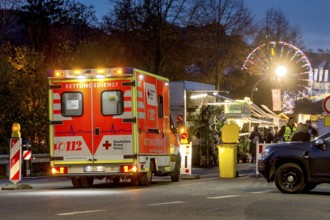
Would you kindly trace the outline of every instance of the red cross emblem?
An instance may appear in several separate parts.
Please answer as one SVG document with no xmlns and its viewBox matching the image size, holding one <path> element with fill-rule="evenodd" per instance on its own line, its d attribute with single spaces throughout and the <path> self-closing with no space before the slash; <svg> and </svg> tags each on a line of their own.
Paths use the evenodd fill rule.
<svg viewBox="0 0 330 220">
<path fill-rule="evenodd" d="M 108 140 L 106 140 L 106 142 L 101 146 L 105 147 L 106 150 L 110 150 L 108 149 L 112 146 L 111 142 L 110 144 Z"/>
</svg>

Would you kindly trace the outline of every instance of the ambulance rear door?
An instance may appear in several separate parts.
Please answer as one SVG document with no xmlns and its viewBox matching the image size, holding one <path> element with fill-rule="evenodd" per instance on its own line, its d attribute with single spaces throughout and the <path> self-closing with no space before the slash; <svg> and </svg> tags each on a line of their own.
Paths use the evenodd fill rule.
<svg viewBox="0 0 330 220">
<path fill-rule="evenodd" d="M 92 90 L 91 85 L 92 81 L 90 79 L 86 80 L 68 79 L 51 80 L 50 89 L 50 101 L 51 107 L 50 111 L 51 137 L 51 143 L 53 147 L 51 149 L 51 154 L 54 164 L 66 164 L 89 163 L 93 163 L 93 145 L 92 112 L 91 105 L 92 98 L 91 94 Z"/>
<path fill-rule="evenodd" d="M 93 79 L 93 84 L 97 85 L 93 91 L 94 115 L 93 119 L 94 129 L 94 144 L 95 148 L 94 153 L 94 163 L 122 163 L 133 162 L 134 146 L 133 130 L 134 128 L 135 118 L 133 114 L 132 91 L 132 84 L 135 82 L 130 78 L 108 78 L 101 81 L 97 79 Z"/>
</svg>

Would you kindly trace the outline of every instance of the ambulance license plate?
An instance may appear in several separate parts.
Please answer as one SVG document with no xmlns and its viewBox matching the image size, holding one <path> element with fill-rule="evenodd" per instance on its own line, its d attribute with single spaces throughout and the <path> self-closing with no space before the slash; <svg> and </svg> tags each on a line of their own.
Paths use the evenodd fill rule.
<svg viewBox="0 0 330 220">
<path fill-rule="evenodd" d="M 96 166 L 86 165 L 88 166 L 84 166 L 84 172 L 105 172 L 105 166 Z"/>
</svg>

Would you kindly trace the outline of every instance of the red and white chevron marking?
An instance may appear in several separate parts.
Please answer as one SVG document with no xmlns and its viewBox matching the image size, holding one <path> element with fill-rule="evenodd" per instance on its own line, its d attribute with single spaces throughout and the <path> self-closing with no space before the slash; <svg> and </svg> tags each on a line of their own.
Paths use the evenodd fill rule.
<svg viewBox="0 0 330 220">
<path fill-rule="evenodd" d="M 31 150 L 24 150 L 23 153 L 23 160 L 31 160 L 32 156 Z"/>
<path fill-rule="evenodd" d="M 21 180 L 21 142 L 22 144 L 21 138 L 11 138 L 10 141 L 10 181 L 15 184 Z"/>
</svg>

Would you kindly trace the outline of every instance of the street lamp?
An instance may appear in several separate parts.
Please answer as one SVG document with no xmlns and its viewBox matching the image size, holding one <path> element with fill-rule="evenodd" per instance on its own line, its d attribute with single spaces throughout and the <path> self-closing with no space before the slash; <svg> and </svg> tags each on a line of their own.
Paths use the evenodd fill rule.
<svg viewBox="0 0 330 220">
<path fill-rule="evenodd" d="M 287 73 L 287 67 L 283 65 L 278 65 L 275 70 L 275 74 L 277 79 L 279 79 L 284 78 L 284 77 Z M 253 97 L 254 91 L 256 91 L 257 86 L 260 82 L 264 80 L 266 78 L 262 78 L 258 80 L 254 85 L 251 92 L 251 102 L 253 102 Z"/>
<path fill-rule="evenodd" d="M 281 66 L 277 66 L 277 69 L 276 67 L 275 73 L 278 78 L 282 78 L 287 74 L 287 70 L 286 66 L 280 65 Z"/>
</svg>

